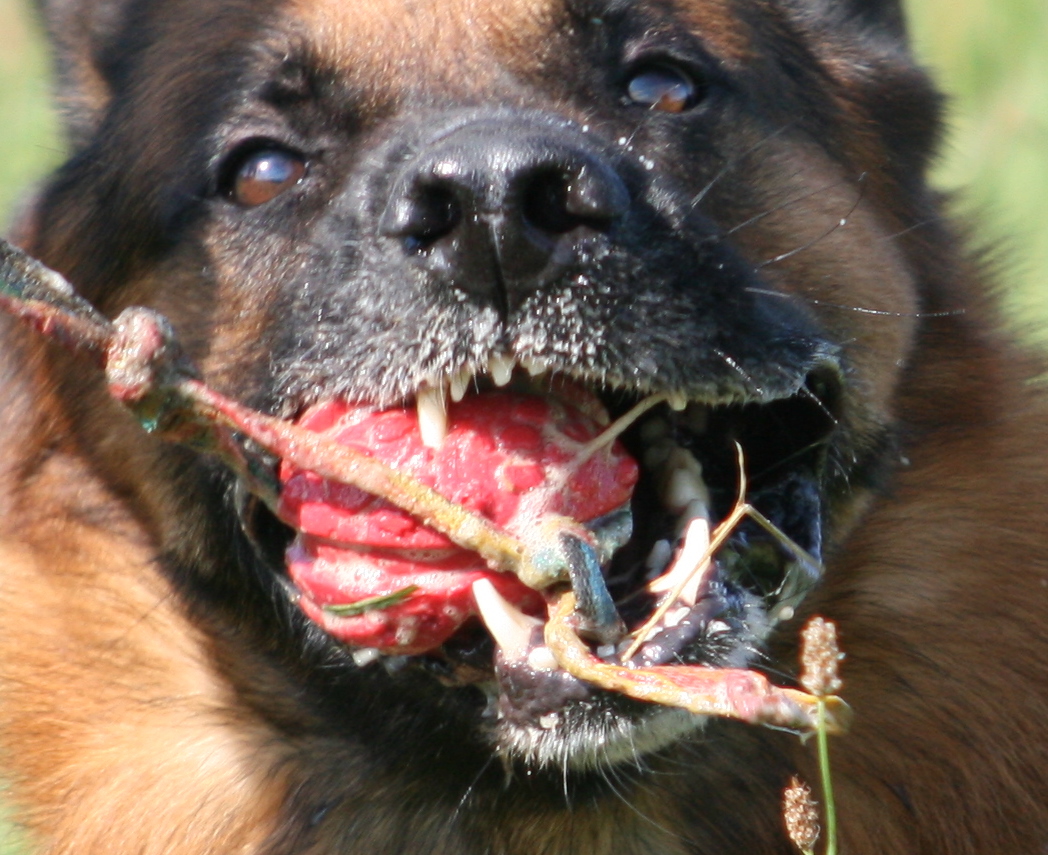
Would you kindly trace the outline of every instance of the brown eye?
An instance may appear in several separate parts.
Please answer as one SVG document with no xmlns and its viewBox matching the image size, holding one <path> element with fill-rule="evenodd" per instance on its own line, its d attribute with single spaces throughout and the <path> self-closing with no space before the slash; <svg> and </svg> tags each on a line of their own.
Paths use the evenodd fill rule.
<svg viewBox="0 0 1048 855">
<path fill-rule="evenodd" d="M 240 161 L 232 178 L 229 195 L 236 203 L 246 207 L 254 207 L 270 201 L 301 180 L 306 173 L 306 165 L 303 157 L 293 152 L 278 148 L 260 148 L 247 155 Z"/>
<path fill-rule="evenodd" d="M 629 102 L 652 109 L 672 113 L 680 113 L 696 105 L 701 98 L 701 91 L 694 81 L 682 71 L 668 66 L 648 66 L 638 70 L 629 79 L 627 85 L 627 94 Z"/>
</svg>

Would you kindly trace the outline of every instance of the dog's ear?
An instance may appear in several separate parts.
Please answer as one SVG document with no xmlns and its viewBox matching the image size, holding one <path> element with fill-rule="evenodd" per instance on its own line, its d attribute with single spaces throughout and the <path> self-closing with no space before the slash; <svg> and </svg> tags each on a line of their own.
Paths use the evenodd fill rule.
<svg viewBox="0 0 1048 855">
<path fill-rule="evenodd" d="M 107 65 L 112 63 L 111 48 L 125 24 L 129 8 L 136 0 L 37 0 L 53 50 L 57 83 L 57 92 L 70 144 L 76 149 L 91 135 L 110 98 L 110 87 L 107 80 Z"/>
<path fill-rule="evenodd" d="M 787 9 L 805 16 L 810 15 L 851 31 L 857 30 L 885 35 L 898 42 L 905 42 L 907 33 L 903 4 L 903 0 L 784 0 L 783 4 Z"/>
<path fill-rule="evenodd" d="M 897 36 L 904 36 L 906 31 L 905 18 L 901 3 L 897 0 L 845 0 L 844 5 L 852 12 L 853 16 L 865 24 L 878 27 L 886 30 Z"/>
</svg>

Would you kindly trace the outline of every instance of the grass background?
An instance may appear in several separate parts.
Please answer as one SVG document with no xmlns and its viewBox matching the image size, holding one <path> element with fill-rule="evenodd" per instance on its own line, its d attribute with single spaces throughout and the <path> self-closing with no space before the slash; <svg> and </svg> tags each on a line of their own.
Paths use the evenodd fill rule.
<svg viewBox="0 0 1048 855">
<path fill-rule="evenodd" d="M 957 210 L 976 217 L 978 241 L 997 247 L 1007 302 L 1016 319 L 1037 339 L 1048 344 L 1048 2 L 1044 0 L 910 0 L 910 17 L 915 49 L 952 98 L 949 138 L 936 172 L 937 184 L 957 192 Z M 0 0 L 0 222 L 5 222 L 26 188 L 62 159 L 56 118 L 49 105 L 48 59 L 27 0 Z M 0 855 L 16 855 L 21 849 L 0 821 Z"/>
</svg>

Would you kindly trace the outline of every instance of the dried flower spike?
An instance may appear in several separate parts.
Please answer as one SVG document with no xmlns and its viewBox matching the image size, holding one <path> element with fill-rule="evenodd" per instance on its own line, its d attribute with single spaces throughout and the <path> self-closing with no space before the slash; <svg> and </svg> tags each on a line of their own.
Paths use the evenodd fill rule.
<svg viewBox="0 0 1048 855">
<path fill-rule="evenodd" d="M 793 776 L 783 794 L 783 816 L 789 838 L 802 853 L 811 853 L 818 840 L 820 833 L 819 817 L 816 805 L 811 796 L 811 790 L 800 778 Z"/>
<path fill-rule="evenodd" d="M 842 684 L 838 672 L 838 666 L 843 656 L 839 650 L 835 624 L 820 617 L 816 617 L 811 619 L 802 631 L 802 648 L 801 652 L 802 672 L 799 683 L 810 693 L 818 697 L 824 697 L 836 694 L 841 688 Z"/>
</svg>

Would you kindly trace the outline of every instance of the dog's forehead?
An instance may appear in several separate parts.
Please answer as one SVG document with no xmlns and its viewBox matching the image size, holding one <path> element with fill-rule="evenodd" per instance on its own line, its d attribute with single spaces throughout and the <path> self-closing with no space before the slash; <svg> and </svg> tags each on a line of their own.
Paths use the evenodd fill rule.
<svg viewBox="0 0 1048 855">
<path fill-rule="evenodd" d="M 396 88 L 423 80 L 439 83 L 443 90 L 482 86 L 504 70 L 541 73 L 571 54 L 570 46 L 579 26 L 632 17 L 658 28 L 677 25 L 695 33 L 727 61 L 743 59 L 751 49 L 750 35 L 736 7 L 740 0 L 488 0 L 290 0 L 284 10 L 293 29 L 305 38 L 316 60 L 329 69 L 352 75 L 359 83 Z"/>
<path fill-rule="evenodd" d="M 486 74 L 485 64 L 496 54 L 506 59 L 534 56 L 565 30 L 566 18 L 563 0 L 501 0 L 497 3 L 486 3 L 476 0 L 370 0 L 361 3 L 342 0 L 292 0 L 286 10 L 293 26 L 306 38 L 317 61 L 329 68 L 349 73 L 372 82 L 402 83 L 423 77 L 445 77 L 453 74 L 455 79 Z"/>
</svg>

